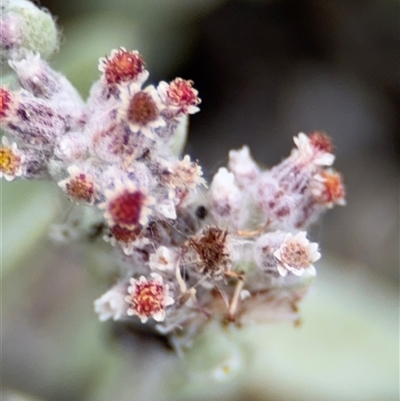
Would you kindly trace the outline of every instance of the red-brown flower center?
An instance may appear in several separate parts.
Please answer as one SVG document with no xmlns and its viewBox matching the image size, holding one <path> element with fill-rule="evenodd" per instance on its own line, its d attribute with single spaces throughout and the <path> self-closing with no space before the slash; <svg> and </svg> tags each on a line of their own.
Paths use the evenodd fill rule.
<svg viewBox="0 0 400 401">
<path fill-rule="evenodd" d="M 333 146 L 330 138 L 326 133 L 318 131 L 313 131 L 309 136 L 311 144 L 315 149 L 325 152 L 330 153 L 333 151 Z"/>
<path fill-rule="evenodd" d="M 137 92 L 132 98 L 129 105 L 128 112 L 128 120 L 134 123 L 141 125 L 145 125 L 157 119 L 159 115 L 159 111 L 155 102 L 152 97 L 148 93 L 144 92 Z"/>
<path fill-rule="evenodd" d="M 133 242 L 139 237 L 140 233 L 140 229 L 138 228 L 132 230 L 122 227 L 118 225 L 114 225 L 110 230 L 111 233 L 115 240 L 119 242 L 124 242 L 122 243 L 128 244 Z"/>
<path fill-rule="evenodd" d="M 165 301 L 164 287 L 161 283 L 148 282 L 142 283 L 138 282 L 140 283 L 136 283 L 135 291 L 132 295 L 132 307 L 137 315 L 149 317 L 154 314 L 161 311 L 165 308 Z"/>
<path fill-rule="evenodd" d="M 145 195 L 140 191 L 130 192 L 127 190 L 110 202 L 108 206 L 108 210 L 115 224 L 122 226 L 134 226 L 138 225 L 140 219 L 143 206 L 145 199 Z"/>
<path fill-rule="evenodd" d="M 325 180 L 323 184 L 324 184 L 325 190 L 322 196 L 324 201 L 329 203 L 332 202 L 338 202 L 344 199 L 345 195 L 345 191 L 340 174 L 336 173 L 323 172 L 322 175 Z"/>
<path fill-rule="evenodd" d="M 134 81 L 141 72 L 143 72 L 145 64 L 140 54 L 133 52 L 126 51 L 120 50 L 119 52 L 106 61 L 105 74 L 106 81 L 110 84 L 116 84 L 124 82 Z"/>
<path fill-rule="evenodd" d="M 168 96 L 173 104 L 177 106 L 182 106 L 195 105 L 199 103 L 199 99 L 197 97 L 196 93 L 192 87 L 193 81 L 189 80 L 185 80 L 178 78 L 171 82 L 168 91 Z"/>
<path fill-rule="evenodd" d="M 68 183 L 65 185 L 66 193 L 71 197 L 75 199 L 84 201 L 88 203 L 92 202 L 95 194 L 95 189 L 94 182 L 83 173 L 82 173 L 70 179 Z"/>
</svg>

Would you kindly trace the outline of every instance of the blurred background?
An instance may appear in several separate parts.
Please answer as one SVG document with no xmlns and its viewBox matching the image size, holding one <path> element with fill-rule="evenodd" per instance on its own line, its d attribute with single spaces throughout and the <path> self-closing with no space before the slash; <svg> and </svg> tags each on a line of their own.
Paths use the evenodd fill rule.
<svg viewBox="0 0 400 401">
<path fill-rule="evenodd" d="M 193 79 L 202 99 L 201 112 L 192 117 L 187 152 L 200 161 L 208 177 L 227 162 L 228 151 L 248 143 L 256 160 L 266 166 L 273 166 L 290 152 L 293 135 L 322 129 L 331 136 L 336 147 L 336 168 L 343 173 L 348 194 L 346 207 L 338 207 L 328 213 L 311 233 L 323 250 L 323 261 L 317 264 L 319 277 L 303 308 L 304 325 L 298 331 L 289 326 L 253 327 L 231 335 L 243 366 L 233 378 L 217 384 L 205 375 L 185 376 L 175 356 L 150 339 L 134 337 L 117 328 L 97 323 L 91 303 L 106 290 L 100 279 L 90 276 L 84 266 L 96 266 L 95 257 L 76 247 L 63 247 L 49 244 L 46 233 L 50 222 L 61 213 L 57 190 L 46 183 L 2 183 L 2 366 L 6 400 L 35 399 L 54 401 L 148 400 L 159 399 L 227 400 L 398 401 L 399 381 L 399 212 L 398 183 L 400 119 L 399 74 L 400 45 L 398 1 L 346 0 L 69 0 L 44 0 L 40 3 L 54 14 L 62 31 L 62 46 L 52 60 L 53 67 L 65 73 L 86 98 L 91 85 L 98 77 L 97 60 L 119 46 L 139 50 L 147 62 L 151 83 L 180 77 Z M 174 374 L 164 385 L 166 371 Z"/>
</svg>

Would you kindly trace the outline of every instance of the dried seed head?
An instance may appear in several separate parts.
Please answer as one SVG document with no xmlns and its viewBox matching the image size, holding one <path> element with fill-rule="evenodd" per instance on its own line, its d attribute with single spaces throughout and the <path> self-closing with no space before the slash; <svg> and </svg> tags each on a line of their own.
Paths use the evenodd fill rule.
<svg viewBox="0 0 400 401">
<path fill-rule="evenodd" d="M 95 182 L 93 176 L 82 171 L 76 166 L 70 166 L 68 169 L 70 176 L 66 179 L 59 182 L 58 184 L 70 198 L 78 202 L 84 202 L 89 205 L 93 205 L 93 204 L 98 196 L 98 187 Z"/>
<path fill-rule="evenodd" d="M 217 227 L 210 227 L 205 230 L 203 234 L 197 237 L 193 237 L 189 239 L 189 245 L 196 253 L 198 263 L 197 264 L 200 273 L 207 275 L 215 279 L 221 279 L 224 273 L 228 271 L 231 262 L 231 258 L 228 246 L 228 232 Z"/>
</svg>

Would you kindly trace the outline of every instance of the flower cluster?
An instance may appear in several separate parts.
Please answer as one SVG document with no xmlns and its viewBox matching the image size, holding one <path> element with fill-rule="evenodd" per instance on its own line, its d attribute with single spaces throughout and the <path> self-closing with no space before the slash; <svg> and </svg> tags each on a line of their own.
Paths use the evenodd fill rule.
<svg viewBox="0 0 400 401">
<path fill-rule="evenodd" d="M 149 76 L 143 57 L 138 52 L 119 48 L 99 61 L 100 78 L 92 87 L 89 98 L 84 102 L 68 80 L 55 70 L 36 52 L 8 52 L 9 64 L 18 78 L 20 89 L 14 92 L 7 87 L 0 88 L 0 121 L 4 133 L 0 153 L 0 176 L 8 179 L 46 179 L 54 181 L 77 208 L 81 208 L 84 224 L 77 227 L 75 219 L 72 238 L 94 240 L 93 232 L 100 233 L 96 244 L 115 254 L 116 278 L 111 289 L 94 302 L 100 320 L 123 320 L 135 325 L 147 324 L 150 329 L 168 337 L 176 347 L 184 345 L 209 319 L 242 323 L 275 319 L 298 320 L 296 304 L 304 295 L 315 273 L 314 263 L 320 258 L 318 244 L 310 241 L 306 231 L 329 207 L 345 204 L 345 192 L 340 175 L 332 169 L 334 158 L 330 138 L 324 132 L 301 133 L 294 138 L 295 147 L 287 158 L 271 169 L 263 170 L 253 159 L 247 146 L 230 152 L 228 166 L 218 170 L 207 187 L 200 165 L 188 155 L 181 156 L 188 116 L 199 111 L 200 99 L 192 81 L 178 78 L 169 83 L 144 86 Z M 55 240 L 69 228 L 66 221 L 62 230 L 52 229 Z M 3 43 L 7 34 L 6 26 L 1 32 Z"/>
</svg>

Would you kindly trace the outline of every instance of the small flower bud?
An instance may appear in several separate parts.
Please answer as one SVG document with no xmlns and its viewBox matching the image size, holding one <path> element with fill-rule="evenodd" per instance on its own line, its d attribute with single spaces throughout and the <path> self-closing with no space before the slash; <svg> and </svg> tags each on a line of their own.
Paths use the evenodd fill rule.
<svg viewBox="0 0 400 401">
<path fill-rule="evenodd" d="M 18 15 L 20 18 L 21 23 L 17 28 L 20 32 L 21 38 L 18 44 L 21 50 L 31 50 L 40 53 L 44 58 L 48 58 L 52 54 L 58 49 L 58 44 L 59 36 L 55 22 L 51 15 L 45 10 L 39 8 L 30 1 L 22 0 L 10 2 L 6 8 L 4 14 L 12 13 Z"/>
<path fill-rule="evenodd" d="M 193 189 L 198 185 L 202 185 L 206 186 L 206 181 L 202 177 L 203 173 L 201 167 L 197 163 L 190 160 L 190 156 L 186 155 L 182 160 L 176 162 L 169 167 L 168 170 L 163 171 L 161 176 L 162 182 L 172 189 L 172 191 L 177 202 L 179 205 L 188 194 L 188 190 Z"/>
<path fill-rule="evenodd" d="M 88 140 L 82 132 L 78 132 L 70 131 L 65 134 L 60 138 L 55 147 L 54 151 L 54 155 L 65 163 L 69 164 L 86 159 L 88 155 Z"/>
<path fill-rule="evenodd" d="M 106 124 L 102 126 L 96 124 L 88 133 L 88 135 L 92 135 L 90 147 L 96 156 L 105 161 L 111 163 L 117 163 L 123 160 L 132 159 L 132 161 L 141 155 L 144 151 L 147 140 L 140 132 L 132 133 L 126 124 L 117 124 L 113 122 L 109 125 Z"/>
<path fill-rule="evenodd" d="M 22 18 L 18 14 L 13 12 L 5 13 L 3 12 L 0 19 L 0 46 L 2 54 L 2 58 L 9 58 L 12 52 L 19 48 L 22 41 L 22 34 L 21 30 L 23 22 Z"/>
<path fill-rule="evenodd" d="M 115 321 L 116 320 L 120 320 L 125 317 L 127 317 L 128 306 L 125 300 L 126 293 L 127 289 L 127 283 L 119 283 L 113 287 L 98 299 L 94 301 L 94 310 L 99 316 L 99 321 L 105 321 L 111 318 Z"/>
<path fill-rule="evenodd" d="M 235 175 L 235 179 L 239 186 L 244 187 L 253 184 L 258 177 L 260 173 L 260 169 L 256 163 L 253 159 L 250 153 L 248 146 L 244 146 L 239 150 L 231 150 L 229 153 L 229 170 Z"/>
<path fill-rule="evenodd" d="M 25 57 L 19 60 L 10 61 L 10 66 L 15 70 L 21 87 L 25 89 L 37 97 L 50 100 L 52 104 L 60 115 L 65 118 L 69 127 L 77 129 L 81 127 L 86 117 L 85 112 L 85 104 L 76 90 L 68 80 L 61 74 L 55 71 L 41 58 L 40 54 L 36 54 L 28 52 Z"/>
<path fill-rule="evenodd" d="M 247 209 L 243 207 L 243 191 L 235 184 L 235 176 L 225 168 L 220 168 L 213 178 L 210 188 L 209 194 L 210 202 L 210 211 L 216 222 L 224 226 L 240 228 L 247 216 Z"/>
<path fill-rule="evenodd" d="M 285 239 L 286 233 L 282 231 L 274 231 L 276 232 L 267 233 L 261 236 L 255 241 L 254 250 L 254 259 L 257 265 L 263 272 L 267 272 L 276 273 L 277 271 L 278 260 L 274 254 L 275 251 L 279 249 L 280 246 Z"/>
<path fill-rule="evenodd" d="M 161 246 L 157 248 L 156 252 L 150 255 L 149 261 L 149 265 L 150 269 L 155 270 L 167 272 L 175 272 L 176 255 L 168 248 L 164 246 Z"/>
<path fill-rule="evenodd" d="M 297 147 L 297 150 L 292 152 L 292 157 L 298 158 L 298 163 L 311 163 L 317 166 L 329 166 L 333 164 L 335 157 L 331 152 L 333 148 L 329 137 L 324 133 L 315 131 L 308 136 L 303 133 L 299 133 L 298 137 L 294 137 L 294 141 Z"/>
<path fill-rule="evenodd" d="M 58 113 L 50 103 L 44 100 L 32 97 L 24 92 L 19 94 L 13 94 L 12 100 L 14 104 L 13 108 L 8 110 L 6 115 L 4 128 L 8 131 L 21 143 L 32 146 L 37 146 L 48 149 L 53 147 L 56 138 L 64 134 L 66 130 L 65 121 Z M 4 106 L 1 108 L 4 110 Z"/>
</svg>

